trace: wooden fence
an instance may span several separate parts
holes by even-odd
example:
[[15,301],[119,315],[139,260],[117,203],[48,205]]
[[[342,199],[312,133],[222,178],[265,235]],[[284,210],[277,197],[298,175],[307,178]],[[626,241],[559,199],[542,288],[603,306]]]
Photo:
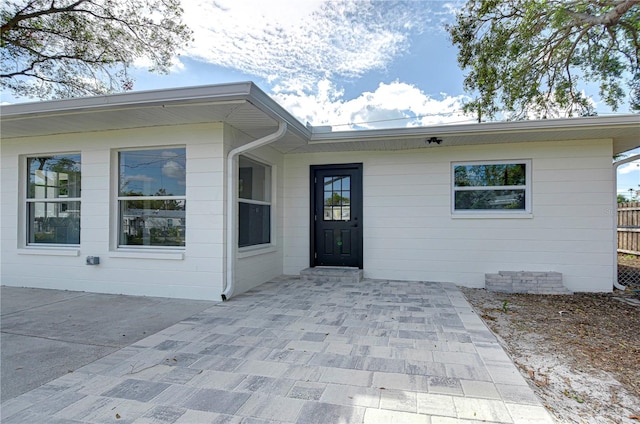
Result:
[[625,202],[623,203],[618,203],[617,222],[617,252],[640,255],[640,202]]

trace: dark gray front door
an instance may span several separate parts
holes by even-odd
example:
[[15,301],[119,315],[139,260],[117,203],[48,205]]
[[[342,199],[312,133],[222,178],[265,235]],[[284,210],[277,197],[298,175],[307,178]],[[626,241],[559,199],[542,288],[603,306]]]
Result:
[[341,266],[362,268],[363,264],[362,251],[362,164],[345,164],[343,165],[324,165],[311,167],[311,184],[312,188],[311,211],[312,232],[311,237],[311,266]]

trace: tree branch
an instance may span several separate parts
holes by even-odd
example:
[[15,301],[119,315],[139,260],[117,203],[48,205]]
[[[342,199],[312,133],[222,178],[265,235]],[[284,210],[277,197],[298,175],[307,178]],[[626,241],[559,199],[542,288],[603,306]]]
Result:
[[629,10],[633,7],[639,4],[640,0],[620,0],[613,9],[601,15],[595,16],[591,14],[582,12],[577,12],[567,9],[564,10],[579,23],[585,23],[591,25],[603,25],[608,26],[617,24],[621,17]]
[[79,0],[66,7],[60,8],[55,8],[53,0],[50,8],[46,10],[42,10],[31,13],[25,14],[21,14],[26,8],[23,9],[5,23],[0,27],[0,36],[4,35],[6,32],[10,31],[16,27],[19,22],[26,20],[48,15],[66,12],[70,12],[75,11],[75,8],[81,4],[86,2],[90,0]]

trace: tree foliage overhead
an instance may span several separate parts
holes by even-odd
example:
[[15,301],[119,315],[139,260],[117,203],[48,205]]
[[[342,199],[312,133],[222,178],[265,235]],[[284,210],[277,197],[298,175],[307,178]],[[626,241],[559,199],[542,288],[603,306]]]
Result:
[[465,89],[476,98],[465,105],[465,110],[483,117],[494,117],[499,111],[506,112],[517,120],[534,114],[540,117],[550,117],[560,113],[564,115],[585,115],[592,112],[591,102],[583,92],[585,82],[598,82],[600,97],[614,110],[629,100],[632,110],[640,110],[640,0],[468,0],[465,6],[457,13],[456,24],[446,27],[454,44],[459,48],[458,61],[462,68],[469,71],[464,80]]
[[43,98],[62,98],[122,91],[131,89],[133,82],[127,71],[137,59],[149,63],[149,71],[165,73],[171,67],[173,55],[191,40],[191,32],[181,21],[183,11],[180,6],[180,0],[20,0],[10,1],[4,0],[0,14],[1,25],[0,34],[0,85],[16,95]]

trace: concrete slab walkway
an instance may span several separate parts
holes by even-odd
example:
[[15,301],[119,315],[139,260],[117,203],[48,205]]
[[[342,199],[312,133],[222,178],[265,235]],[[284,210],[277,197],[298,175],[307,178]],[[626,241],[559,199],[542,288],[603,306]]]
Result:
[[366,280],[356,284],[334,283],[313,283],[283,277],[208,309],[29,392],[2,403],[2,423],[46,422],[51,423],[332,423],[553,423],[552,419],[498,343],[453,284]]
[[2,402],[31,390],[170,326],[212,306],[216,302],[165,298],[100,294],[83,292],[2,286],[0,290],[1,296],[0,319],[0,401]]

